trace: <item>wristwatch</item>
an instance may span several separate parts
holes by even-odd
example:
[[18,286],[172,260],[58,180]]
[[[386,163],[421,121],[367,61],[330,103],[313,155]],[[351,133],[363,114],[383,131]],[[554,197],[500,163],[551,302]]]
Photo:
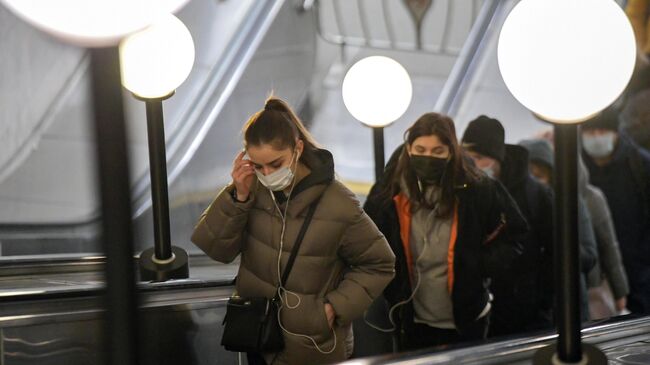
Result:
[[231,196],[233,200],[237,203],[244,203],[248,201],[249,197],[247,197],[247,199],[243,201],[238,200],[237,195],[236,187],[235,189],[234,186],[231,192]]

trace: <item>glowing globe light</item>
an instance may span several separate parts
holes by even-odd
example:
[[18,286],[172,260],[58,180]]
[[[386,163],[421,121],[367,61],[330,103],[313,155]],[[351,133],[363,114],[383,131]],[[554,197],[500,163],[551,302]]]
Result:
[[185,81],[193,66],[195,53],[193,39],[187,27],[175,16],[168,14],[147,28],[129,36],[120,43],[120,52],[122,71],[122,82],[125,87],[137,96],[144,98],[159,98],[167,96]]
[[402,65],[390,58],[382,56],[372,56],[360,60],[351,67],[345,76],[342,87],[342,93],[344,104],[354,118],[371,127],[384,127],[401,117],[408,107],[412,97],[412,86],[410,77]]
[[633,30],[624,12],[614,0],[523,0],[511,10],[501,30],[498,46],[498,62],[500,71],[507,88],[519,102],[542,118],[555,123],[577,123],[588,119],[604,109],[619,97],[630,80],[636,60],[636,46]]
[[0,0],[4,5],[18,16],[34,26],[61,39],[66,42],[85,47],[102,47],[115,45],[126,35],[152,24],[160,15],[174,12],[182,7],[188,0]]

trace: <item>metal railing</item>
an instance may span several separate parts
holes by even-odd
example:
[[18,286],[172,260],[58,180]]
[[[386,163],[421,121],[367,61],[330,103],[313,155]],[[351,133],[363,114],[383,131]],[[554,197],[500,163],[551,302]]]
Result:
[[[412,19],[415,30],[412,41],[399,40],[396,35],[397,28],[394,15],[388,6],[396,0],[384,0],[368,2],[363,0],[318,0],[314,5],[318,35],[325,41],[337,45],[362,47],[402,51],[421,52],[439,55],[456,56],[460,55],[461,49],[450,45],[449,41],[452,34],[452,22],[454,14],[457,10],[458,0],[445,0],[445,13],[442,33],[439,38],[440,42],[436,44],[425,44],[422,39],[424,20],[434,10],[438,10],[433,6],[441,1],[434,0],[426,1],[416,1],[404,0],[400,2]],[[323,9],[325,5],[330,5],[333,16],[333,22],[336,29],[332,32],[327,31],[323,26]],[[468,15],[473,23],[478,17],[481,0],[470,0],[470,10]],[[354,18],[355,23],[360,24],[361,35],[354,35],[346,28],[345,19]],[[371,31],[370,21],[386,32],[386,38],[379,37]],[[347,7],[354,2],[356,11],[346,12],[342,9],[344,1]],[[380,12],[380,17],[370,17],[369,5],[373,6],[372,10]],[[409,3],[425,4],[418,11],[414,10],[416,5],[409,6]]]
[[462,49],[443,87],[434,107],[434,111],[448,115],[453,113],[452,107],[458,99],[462,87],[468,78],[470,68],[476,60],[477,55],[481,49],[484,41],[487,37],[487,31],[496,14],[504,10],[503,1],[499,0],[485,0],[482,7]]

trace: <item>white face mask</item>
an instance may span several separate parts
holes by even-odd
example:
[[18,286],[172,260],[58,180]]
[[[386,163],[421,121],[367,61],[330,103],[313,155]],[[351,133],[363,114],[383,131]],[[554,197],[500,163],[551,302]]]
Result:
[[601,135],[593,136],[582,135],[583,147],[587,153],[592,157],[597,158],[601,158],[609,156],[613,152],[614,148],[615,134],[614,132],[608,132]]
[[[293,171],[289,168],[293,163],[293,154],[292,156],[292,163],[288,166],[283,167],[279,169],[268,175],[263,175],[260,171],[256,170],[255,171],[257,177],[260,182],[271,191],[281,191],[285,189],[290,186],[293,181],[295,176]],[[298,160],[296,157],[296,165]]]

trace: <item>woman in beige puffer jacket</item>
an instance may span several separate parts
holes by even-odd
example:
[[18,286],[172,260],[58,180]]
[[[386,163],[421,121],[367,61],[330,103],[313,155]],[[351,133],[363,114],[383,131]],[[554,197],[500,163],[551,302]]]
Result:
[[[353,194],[334,178],[333,158],[329,152],[318,148],[291,109],[281,100],[272,98],[267,101],[264,109],[252,116],[245,126],[246,159],[243,152],[236,158],[232,172],[233,183],[220,192],[201,217],[192,236],[192,241],[214,260],[227,263],[242,255],[236,285],[237,294],[244,297],[275,296],[279,281],[310,204],[320,197],[315,213],[306,233],[282,295],[283,303],[280,314],[285,344],[284,350],[276,354],[249,354],[249,361],[277,364],[314,364],[338,362],[347,359],[352,351],[351,322],[362,314],[394,276],[394,256],[382,234],[363,211]],[[278,262],[283,225],[284,230],[280,268]]]

